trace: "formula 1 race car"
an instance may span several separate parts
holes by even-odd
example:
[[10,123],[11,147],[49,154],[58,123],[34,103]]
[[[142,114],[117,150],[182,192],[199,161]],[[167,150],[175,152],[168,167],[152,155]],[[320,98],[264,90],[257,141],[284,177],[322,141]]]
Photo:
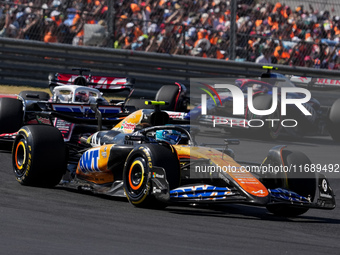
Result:
[[[270,212],[284,216],[296,216],[304,213],[311,208],[324,209],[335,209],[335,201],[333,191],[324,175],[308,172],[305,176],[295,172],[262,174],[246,171],[246,166],[234,161],[234,153],[227,145],[238,144],[237,140],[225,140],[226,144],[222,151],[210,147],[198,146],[195,140],[196,131],[195,127],[180,125],[164,125],[169,117],[167,113],[157,110],[153,111],[149,109],[132,113],[112,130],[99,131],[91,135],[84,134],[76,140],[65,142],[59,130],[53,126],[43,125],[24,125],[18,132],[13,146],[12,161],[15,176],[19,184],[48,187],[58,185],[113,196],[126,196],[132,205],[139,207],[160,208],[173,204],[242,203],[267,207]],[[261,167],[272,167],[309,166],[311,162],[306,155],[300,152],[287,150],[282,146],[276,146],[270,150]],[[147,121],[157,120],[159,126],[151,126]]]
[[[302,88],[298,88],[292,83],[281,75],[273,73],[264,76],[260,79],[233,79],[231,85],[233,88],[218,89],[214,84],[201,84],[205,89],[201,88],[200,92],[205,91],[210,92],[211,96],[205,103],[206,114],[202,114],[202,105],[200,104],[191,110],[185,117],[185,119],[190,119],[191,123],[197,123],[205,125],[216,126],[220,127],[232,132],[239,133],[243,130],[263,139],[276,139],[281,133],[286,133],[294,137],[300,137],[304,135],[322,135],[326,134],[325,129],[332,136],[333,140],[340,142],[340,134],[338,131],[340,127],[340,98],[335,101],[331,107],[322,106],[316,98],[310,98],[305,100],[306,96],[301,90],[307,90]],[[242,114],[234,115],[235,102],[240,93],[245,102],[240,102],[244,108]],[[271,109],[276,109],[269,114],[259,115],[254,111],[265,111]],[[285,116],[281,113],[285,105]],[[304,113],[301,108],[305,109],[309,115]],[[249,96],[249,89],[251,89],[251,96]],[[277,89],[277,94],[274,93],[274,89]],[[284,89],[285,93],[281,93]],[[215,93],[215,97],[211,94]],[[251,98],[251,106],[249,103]]]
[[[145,99],[138,99],[132,98],[134,80],[128,78],[84,75],[83,72],[90,72],[90,69],[74,68],[73,71],[79,71],[79,74],[61,74],[57,73],[49,77],[49,86],[52,96],[45,92],[35,91],[23,91],[16,95],[0,94],[0,141],[8,141],[12,142],[21,126],[28,124],[52,124],[61,130],[66,141],[70,140],[72,133],[77,125],[87,124],[88,133],[90,129],[89,125],[93,125],[92,132],[95,132],[97,128],[97,120],[96,115],[100,114],[100,129],[105,128],[109,129],[130,113],[140,108],[143,103],[143,108],[154,107],[145,105]],[[165,85],[161,87],[156,96],[156,100],[164,100],[170,102],[162,107],[165,110],[180,110],[184,107],[186,103],[185,99],[186,89],[184,85],[177,83],[173,85]],[[111,100],[109,103],[103,96],[103,92],[107,92],[114,93],[124,91],[129,92],[125,100]],[[91,105],[98,105],[96,113],[91,109]]]
[[120,104],[129,110],[136,109],[154,108],[152,107],[154,106],[145,104],[145,100],[164,101],[168,103],[159,107],[163,110],[176,111],[186,111],[188,102],[187,89],[183,84],[177,83],[170,85],[163,85],[158,91],[154,99],[137,98],[133,97],[133,86],[135,83],[135,79],[131,78],[124,78],[108,77],[87,75],[83,75],[82,72],[90,72],[90,69],[80,69],[76,68],[72,70],[79,70],[80,74],[79,75],[61,74],[55,74],[55,76],[49,78],[50,82],[50,87],[53,94],[56,86],[74,84],[97,89],[103,92],[120,92],[128,89],[130,93],[122,103],[122,100],[115,101],[111,100],[111,103]]
[[47,92],[33,91],[23,91],[16,95],[12,95],[4,94],[0,95],[0,139],[3,141],[12,141],[20,127],[25,124],[37,124],[41,123],[48,124],[52,123],[65,131],[66,138],[75,125],[66,121],[69,119],[74,123],[84,123],[97,125],[95,118],[95,114],[91,109],[91,104],[99,104],[98,109],[102,115],[103,121],[111,124],[119,122],[119,117],[124,116],[123,109],[121,104],[111,104],[103,97],[103,93],[96,88],[99,88],[116,92],[126,90],[131,92],[133,85],[128,78],[104,77],[98,77],[90,75],[83,75],[83,71],[89,71],[88,69],[76,68],[73,71],[79,71],[79,75],[63,74],[57,74],[49,79],[49,87],[52,93],[52,98]]

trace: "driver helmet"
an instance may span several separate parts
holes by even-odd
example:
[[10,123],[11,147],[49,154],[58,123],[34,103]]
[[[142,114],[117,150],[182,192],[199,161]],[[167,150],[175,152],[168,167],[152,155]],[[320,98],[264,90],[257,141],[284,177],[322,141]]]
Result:
[[155,137],[157,141],[164,141],[169,143],[173,145],[178,143],[180,141],[181,137],[181,132],[174,130],[158,130],[156,131],[156,135]]
[[266,92],[267,90],[266,86],[265,86],[261,84],[253,84],[252,89],[253,87],[253,92],[263,91]]
[[78,102],[86,102],[90,99],[89,98],[86,92],[82,91],[81,91],[77,93],[76,93],[75,97],[75,101]]

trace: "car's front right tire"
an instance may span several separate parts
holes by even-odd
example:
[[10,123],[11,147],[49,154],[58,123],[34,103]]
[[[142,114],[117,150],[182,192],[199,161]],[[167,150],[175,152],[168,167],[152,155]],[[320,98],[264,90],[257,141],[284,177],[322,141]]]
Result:
[[24,114],[22,101],[19,100],[14,98],[0,98],[0,133],[12,133],[17,132],[22,125],[23,123],[23,114]]
[[[263,165],[274,166],[278,166],[283,165],[291,169],[296,169],[288,172],[287,173],[283,171],[275,172],[275,174],[267,176],[260,181],[268,188],[271,189],[282,188],[287,190],[292,191],[313,201],[315,195],[316,189],[316,176],[314,172],[310,171],[301,172],[300,169],[310,169],[307,167],[311,165],[310,159],[303,153],[299,151],[282,150],[281,159],[284,162],[269,161],[267,158],[263,163]],[[292,217],[300,215],[305,213],[310,209],[307,207],[297,207],[289,204],[283,203],[274,203],[267,205],[268,211],[274,214],[279,216]]]
[[327,128],[330,134],[334,141],[339,142],[340,142],[340,99],[337,99],[333,104],[330,110]]

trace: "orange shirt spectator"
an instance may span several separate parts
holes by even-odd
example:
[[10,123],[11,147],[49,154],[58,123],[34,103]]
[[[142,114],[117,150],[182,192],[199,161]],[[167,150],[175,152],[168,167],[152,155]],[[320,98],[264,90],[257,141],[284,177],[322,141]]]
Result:
[[288,59],[290,58],[290,54],[281,46],[278,46],[275,48],[274,55],[277,59],[278,61],[284,59]]
[[279,2],[277,2],[274,7],[272,13],[274,13],[281,9],[282,8],[282,4]]
[[135,3],[131,3],[130,7],[133,13],[139,12],[140,11],[140,7],[136,4]]
[[223,59],[224,58],[224,54],[222,54],[220,50],[217,50],[216,53],[216,58],[219,59]]
[[258,27],[263,23],[263,20],[259,19],[261,20],[256,20],[255,22],[255,26]]
[[201,29],[197,34],[197,39],[199,40],[203,38],[209,39],[209,36],[206,30],[205,29]]
[[217,36],[213,36],[210,38],[210,42],[212,45],[216,45],[218,41],[220,38]]
[[61,21],[60,16],[61,13],[58,11],[54,10],[53,12],[52,10],[50,17],[51,15],[51,18],[56,24],[58,26],[62,23],[62,19]]
[[135,38],[134,36],[134,40],[137,40],[138,37],[142,35],[143,35],[143,33],[139,27],[137,25],[134,30],[134,33],[133,31]]
[[43,39],[45,43],[55,43],[57,42],[57,38],[56,31],[57,27],[56,23],[55,23],[52,21],[48,23],[48,30],[44,37],[44,39]]
[[57,41],[57,36],[53,34],[55,33],[51,32],[53,31],[49,31],[44,37],[44,42],[47,43],[56,43]]

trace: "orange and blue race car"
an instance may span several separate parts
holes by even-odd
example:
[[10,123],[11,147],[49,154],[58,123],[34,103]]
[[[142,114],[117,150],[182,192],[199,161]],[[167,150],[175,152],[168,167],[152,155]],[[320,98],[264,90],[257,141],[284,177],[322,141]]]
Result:
[[[282,171],[278,172],[264,171],[260,169],[281,168],[290,169],[312,165],[310,159],[301,152],[288,150],[283,146],[276,146],[271,149],[261,165],[252,165],[258,168],[257,172],[249,171],[250,163],[235,162],[233,150],[229,146],[240,142],[234,139],[226,139],[224,149],[220,150],[197,144],[195,140],[198,130],[194,126],[167,124],[170,115],[159,110],[146,109],[133,112],[111,130],[101,130],[92,134],[84,134],[76,139],[65,142],[59,130],[51,125],[25,125],[19,130],[14,142],[12,154],[12,162],[15,176],[19,184],[48,187],[53,187],[57,185],[113,196],[126,196],[130,203],[137,207],[156,208],[163,208],[168,205],[226,203],[238,203],[263,206],[276,215],[293,216],[303,214],[311,208],[322,209],[335,209],[334,193],[324,175],[310,172],[301,174],[293,171]],[[162,104],[160,101],[151,104]]]

